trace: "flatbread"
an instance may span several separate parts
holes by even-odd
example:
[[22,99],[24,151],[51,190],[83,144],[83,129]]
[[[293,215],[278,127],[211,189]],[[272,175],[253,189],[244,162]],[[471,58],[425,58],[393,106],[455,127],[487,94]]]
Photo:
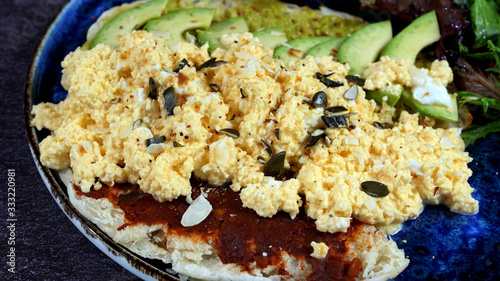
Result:
[[[224,264],[218,256],[218,251],[214,246],[214,241],[206,242],[194,235],[182,235],[170,229],[168,224],[160,224],[148,225],[143,223],[122,227],[127,221],[123,210],[105,198],[96,199],[83,195],[78,195],[73,184],[71,170],[61,171],[61,177],[66,185],[70,201],[79,212],[97,226],[115,241],[139,255],[147,258],[160,260],[167,264],[171,264],[174,271],[189,277],[193,280],[283,280],[306,280],[311,272],[311,265],[307,260],[295,258],[292,254],[282,251],[279,265],[262,268],[256,265],[253,266],[251,271],[240,265],[234,263]],[[387,280],[395,277],[408,266],[409,260],[405,258],[404,251],[398,248],[395,242],[371,225],[363,224],[355,228],[352,236],[348,236],[347,247],[346,259],[360,259],[362,269],[356,280]],[[288,275],[280,274],[278,267],[287,269]]]

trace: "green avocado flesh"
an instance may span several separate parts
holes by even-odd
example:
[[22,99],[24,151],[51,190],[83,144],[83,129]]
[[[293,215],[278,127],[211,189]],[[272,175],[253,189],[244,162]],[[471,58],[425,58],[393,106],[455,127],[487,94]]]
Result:
[[144,26],[144,30],[151,32],[152,31],[159,31],[168,32],[170,38],[165,40],[165,46],[170,46],[178,42],[186,41],[182,35],[187,31],[195,29],[207,29],[211,23],[216,9],[198,8],[191,8],[193,9],[176,10],[168,13],[159,18],[151,20]]
[[440,105],[431,105],[423,104],[416,100],[413,96],[410,89],[404,89],[401,94],[401,100],[404,104],[408,106],[413,110],[424,116],[427,116],[446,121],[454,123],[458,121],[458,111],[457,106],[456,95],[450,95],[452,99],[452,106],[451,111],[448,107]]
[[167,0],[151,0],[129,10],[127,10],[121,13],[105,25],[101,29],[92,41],[91,46],[92,48],[101,43],[108,45],[114,48],[118,48],[120,45],[120,37],[126,33],[139,28],[152,19],[160,17],[164,11],[169,1]]
[[322,43],[320,43],[311,48],[307,54],[308,55],[315,57],[330,56],[332,56],[334,60],[337,60],[337,53],[340,47],[345,40],[347,38],[343,37],[336,37]]
[[321,36],[323,37],[314,37],[298,39],[291,41],[287,42],[288,46],[282,45],[275,49],[274,56],[275,58],[279,58],[285,65],[292,61],[300,60],[306,56],[310,49],[319,44],[332,39],[332,37]]
[[392,39],[382,52],[381,56],[388,56],[394,59],[408,59],[413,64],[418,53],[427,46],[439,40],[441,36],[437,17],[435,11],[432,11],[418,18],[399,33]]
[[225,34],[242,33],[249,31],[248,26],[245,20],[241,17],[235,17],[237,18],[232,18],[213,24],[205,31],[200,32],[198,35],[198,39],[201,44],[209,43],[209,51],[211,52],[218,48],[225,48],[223,44],[220,42],[221,36]]
[[253,32],[254,37],[258,38],[263,45],[269,48],[274,49],[280,46],[281,46],[282,43],[287,42],[287,38],[286,33],[284,33],[283,29],[279,28],[266,28]]
[[389,106],[393,107],[399,100],[401,96],[401,94],[403,90],[403,86],[398,84],[396,84],[392,86],[392,87],[381,90],[366,90],[366,98],[375,100],[378,104],[383,104],[384,99]]
[[384,22],[379,22],[368,25],[357,31],[345,40],[338,52],[338,58],[341,63],[348,63],[350,67],[349,75],[358,75],[363,77],[364,71],[367,67],[369,63],[374,62],[378,57],[381,51],[384,47],[392,38],[392,27],[390,21],[382,21]]

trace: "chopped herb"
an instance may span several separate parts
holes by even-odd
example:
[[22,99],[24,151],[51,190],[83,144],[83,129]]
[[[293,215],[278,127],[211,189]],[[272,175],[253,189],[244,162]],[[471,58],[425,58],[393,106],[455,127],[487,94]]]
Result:
[[244,93],[244,92],[243,88],[240,88],[241,98],[243,99],[247,97]]
[[114,104],[118,103],[117,102],[116,98],[114,98],[110,100],[109,103]]
[[164,107],[166,112],[167,116],[170,116],[174,114],[173,111],[176,106],[177,106],[178,102],[178,98],[176,93],[174,87],[171,86],[165,90],[163,94]]
[[161,135],[163,136],[154,137],[149,139],[146,139],[146,143],[147,147],[148,147],[153,144],[160,144],[166,141],[166,139],[165,135]]
[[153,100],[157,99],[158,93],[158,91],[157,86],[155,81],[151,76],[149,79],[149,98],[153,99]]
[[364,79],[354,75],[346,75],[346,80],[348,80],[350,82],[357,84],[359,86],[363,87],[366,79]]
[[346,113],[348,114],[343,114],[344,117],[348,117],[353,116],[359,114],[357,113]]
[[240,134],[237,130],[230,128],[224,128],[226,129],[222,129],[218,132],[221,132],[235,139],[239,138]]
[[327,87],[337,87],[345,85],[341,82],[339,82],[328,79],[328,77],[334,74],[335,73],[326,74],[322,74],[318,72],[316,74],[316,78]]
[[355,85],[354,85],[348,89],[344,94],[344,98],[348,100],[355,100],[357,98],[358,94],[358,87]]
[[205,69],[211,66],[216,62],[217,58],[212,58],[208,60],[197,67],[196,68],[197,71],[200,71]]
[[279,177],[283,170],[285,160],[286,152],[287,151],[282,151],[273,156],[267,163],[264,168],[264,175],[267,176]]
[[268,153],[271,157],[274,156],[274,153],[272,149],[265,141],[261,139],[261,141],[265,148]]
[[324,138],[324,130],[322,129],[318,129],[314,131],[309,138],[305,147],[306,148],[314,146],[323,136]]
[[386,185],[375,181],[366,181],[361,183],[361,187],[364,192],[373,197],[384,197],[388,195],[389,191]]
[[177,73],[182,69],[185,67],[190,67],[189,63],[185,58],[183,59],[182,60],[174,71],[176,73]]
[[321,116],[322,119],[324,123],[328,128],[332,127],[336,128],[343,127],[347,127],[347,122],[344,116],[342,115],[334,115],[330,116]]
[[278,128],[276,128],[275,131],[275,135],[278,140],[280,140],[279,133],[280,129]]
[[176,141],[173,141],[173,147],[183,147],[185,146],[181,144]]
[[231,121],[235,119],[236,115],[237,114],[233,114],[232,118],[229,120]]
[[317,106],[326,107],[327,105],[327,97],[325,92],[324,91],[320,91],[316,93],[311,100],[311,102],[315,107]]

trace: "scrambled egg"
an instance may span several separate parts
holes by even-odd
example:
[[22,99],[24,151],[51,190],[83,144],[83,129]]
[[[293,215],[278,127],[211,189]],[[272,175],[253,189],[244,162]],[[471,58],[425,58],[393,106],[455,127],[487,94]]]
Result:
[[[366,99],[362,88],[355,100],[346,100],[343,95],[353,84],[344,79],[350,66],[332,61],[330,57],[317,58],[309,57],[289,64],[286,68],[272,56],[272,50],[262,46],[250,33],[224,36],[222,42],[230,48],[216,50],[211,56],[228,63],[198,71],[194,68],[210,58],[206,46],[200,47],[187,43],[179,43],[170,48],[164,48],[162,39],[143,31],[135,31],[122,37],[120,49],[115,50],[102,44],[89,51],[75,50],[64,59],[62,84],[68,91],[67,99],[58,104],[42,103],[33,108],[33,123],[38,129],[47,128],[54,133],[40,143],[41,161],[45,166],[55,169],[72,168],[76,182],[84,192],[106,185],[127,182],[136,184],[162,202],[191,194],[190,180],[191,175],[215,185],[231,182],[230,188],[239,192],[244,205],[265,217],[271,217],[279,211],[286,211],[294,218],[302,205],[309,216],[315,219],[318,230],[331,232],[346,231],[352,217],[388,230],[404,221],[418,216],[425,202],[447,204],[452,211],[471,214],[478,211],[478,202],[471,197],[472,189],[467,182],[472,173],[466,166],[472,160],[464,150],[464,144],[457,129],[435,129],[418,125],[418,114],[403,113],[392,129],[381,129],[374,126],[374,122],[392,122],[394,109]],[[326,136],[312,147],[305,148],[308,138],[316,129],[323,128],[323,108],[313,108],[303,102],[319,91],[325,91],[329,106],[344,106],[357,115],[346,117],[350,127],[325,129]],[[263,174],[264,166],[257,157],[270,158],[261,140],[269,143],[275,152],[286,151],[285,168],[295,172],[294,178],[281,181]],[[380,182],[388,186],[389,195],[381,198],[372,197],[361,189],[360,184],[368,180]],[[382,64],[389,63],[399,69],[391,70],[384,65],[377,69],[392,81],[398,79],[409,84],[400,63],[382,58]],[[170,117],[165,112],[162,93],[170,86],[175,88],[179,101]],[[345,83],[342,87],[328,88],[316,78],[316,72],[332,74],[329,79]],[[445,63],[439,62],[428,73],[441,83],[446,84],[450,81],[450,74],[439,74]],[[149,152],[146,139],[165,135],[167,140]],[[148,98],[150,77],[154,78],[158,87],[158,99]],[[225,128],[237,129],[240,135],[235,139],[221,132]],[[173,71],[184,58],[191,64],[177,73]],[[386,83],[387,78],[376,78],[366,83]],[[279,140],[274,134],[279,127]],[[182,145],[173,147],[174,141]]]

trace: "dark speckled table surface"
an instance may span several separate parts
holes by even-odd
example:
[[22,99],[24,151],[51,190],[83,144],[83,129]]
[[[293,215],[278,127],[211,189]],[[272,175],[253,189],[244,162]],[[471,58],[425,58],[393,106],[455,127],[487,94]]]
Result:
[[[0,280],[140,280],[110,259],[81,234],[65,216],[47,190],[34,164],[25,134],[22,102],[26,78],[32,57],[36,50],[39,41],[48,26],[67,0],[1,0],[0,7],[0,122]],[[8,184],[8,171],[11,169],[15,170],[15,221],[6,221],[9,217],[7,208]],[[15,247],[15,273],[9,272],[8,257],[11,247]],[[11,232],[7,225],[15,222],[15,230]],[[12,234],[15,239],[10,239],[16,244],[9,246],[9,239]]]

